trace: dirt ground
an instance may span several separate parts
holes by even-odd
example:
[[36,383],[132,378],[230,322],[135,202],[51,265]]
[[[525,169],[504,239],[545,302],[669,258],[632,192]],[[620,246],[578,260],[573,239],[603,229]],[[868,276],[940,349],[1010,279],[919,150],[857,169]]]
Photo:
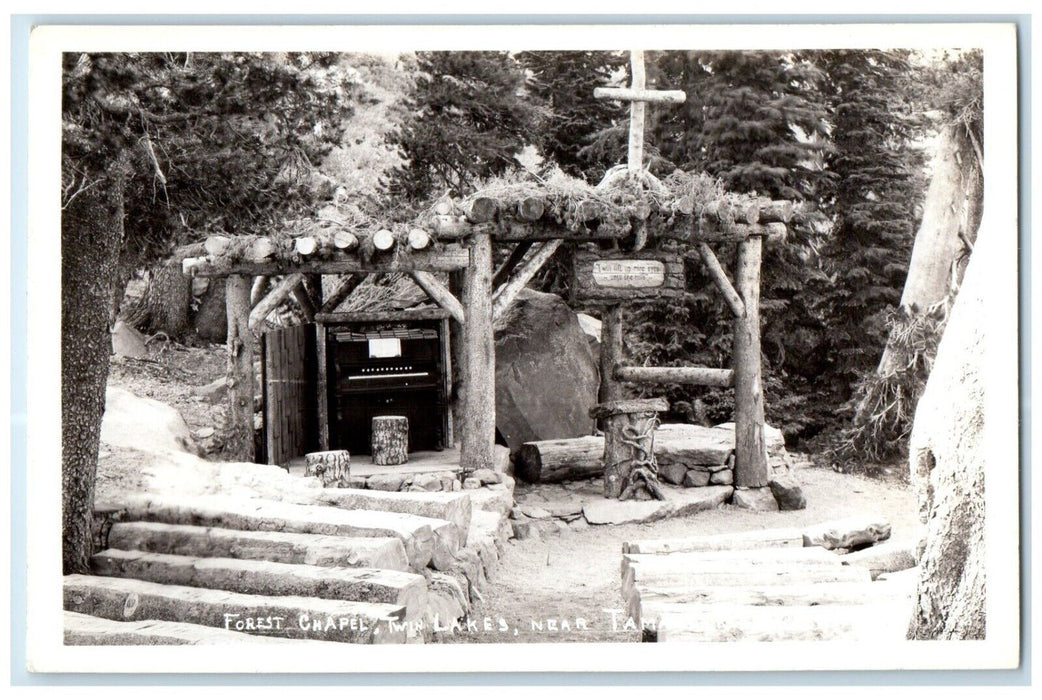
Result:
[[[497,571],[484,596],[484,601],[470,613],[479,630],[459,637],[461,642],[483,643],[508,642],[638,642],[640,633],[626,622],[620,590],[621,549],[624,542],[642,539],[658,539],[796,526],[856,515],[882,515],[892,523],[892,539],[911,541],[917,537],[918,525],[915,500],[910,488],[899,480],[882,481],[858,476],[840,474],[828,469],[810,468],[797,472],[809,504],[805,511],[754,513],[729,506],[680,518],[639,525],[593,526],[578,532],[567,527],[560,533],[543,539],[509,540]],[[483,631],[485,618],[490,618],[491,631]]]
[[[640,525],[601,526],[565,525],[559,534],[524,540],[510,540],[481,601],[470,611],[471,628],[453,636],[459,643],[550,642],[638,642],[640,634],[621,614],[620,574],[621,552],[623,542],[796,526],[856,515],[882,515],[891,522],[893,540],[916,540],[918,527],[915,499],[909,486],[900,477],[883,480],[810,467],[796,471],[809,504],[805,511],[754,513],[728,506],[690,516]],[[152,362],[113,358],[109,384],[176,407],[196,437],[202,456],[212,459],[220,452],[224,410],[222,404],[202,398],[194,390],[223,376],[225,369],[223,346],[187,347],[174,344],[152,345]],[[103,445],[99,461],[98,494],[141,489],[144,482],[139,472],[150,456],[134,450]]]

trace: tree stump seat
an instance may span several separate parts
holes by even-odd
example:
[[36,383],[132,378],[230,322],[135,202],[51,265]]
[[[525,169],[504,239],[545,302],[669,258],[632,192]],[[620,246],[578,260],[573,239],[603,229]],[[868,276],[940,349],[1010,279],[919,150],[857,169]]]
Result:
[[305,476],[313,476],[320,479],[324,487],[338,487],[345,488],[349,486],[350,466],[350,453],[346,450],[329,450],[309,453],[305,455]]
[[372,460],[374,465],[400,465],[408,462],[408,446],[409,426],[407,417],[401,416],[388,415],[372,417],[371,448]]
[[591,418],[603,420],[605,436],[604,461],[604,497],[622,500],[654,498],[658,500],[666,500],[658,481],[656,460],[654,454],[654,432],[659,424],[658,413],[669,409],[669,403],[663,398],[649,399],[615,400],[596,405],[589,411]]

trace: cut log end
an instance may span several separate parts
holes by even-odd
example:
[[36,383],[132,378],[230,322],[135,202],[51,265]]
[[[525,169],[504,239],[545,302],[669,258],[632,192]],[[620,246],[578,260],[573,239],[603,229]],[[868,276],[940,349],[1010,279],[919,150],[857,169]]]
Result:
[[394,247],[395,243],[395,236],[393,232],[387,229],[382,229],[372,234],[372,243],[375,249],[381,251],[387,251]]
[[427,248],[431,242],[431,236],[424,229],[414,228],[409,231],[407,238],[407,242],[411,249],[416,250],[421,250]]

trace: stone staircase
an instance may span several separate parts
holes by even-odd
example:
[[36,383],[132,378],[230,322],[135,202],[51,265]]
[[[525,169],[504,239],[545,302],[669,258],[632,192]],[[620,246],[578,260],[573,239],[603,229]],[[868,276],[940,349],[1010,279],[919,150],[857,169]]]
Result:
[[876,544],[890,537],[890,525],[878,519],[851,518],[802,529],[769,530],[671,540],[634,542],[624,545],[621,569],[622,593],[630,616],[643,632],[644,641],[673,642],[779,641],[833,640],[878,642],[903,640],[918,579],[913,545],[901,543]]
[[345,643],[419,643],[436,638],[436,631],[467,615],[471,599],[494,568],[509,529],[505,519],[512,500],[510,490],[451,492],[386,492],[356,489],[287,489],[280,499],[214,495],[135,497],[98,507],[101,546],[92,561],[92,574],[64,577],[65,639],[67,644],[210,644],[236,642]]

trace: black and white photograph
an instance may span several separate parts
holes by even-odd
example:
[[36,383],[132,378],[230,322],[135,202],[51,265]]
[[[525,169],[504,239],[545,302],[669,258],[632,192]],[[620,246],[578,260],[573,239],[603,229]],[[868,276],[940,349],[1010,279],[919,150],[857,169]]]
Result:
[[414,27],[40,27],[31,36],[28,440],[29,663],[34,670],[127,672],[692,671],[1016,668],[1020,635],[1016,27],[1009,23],[932,25]]

